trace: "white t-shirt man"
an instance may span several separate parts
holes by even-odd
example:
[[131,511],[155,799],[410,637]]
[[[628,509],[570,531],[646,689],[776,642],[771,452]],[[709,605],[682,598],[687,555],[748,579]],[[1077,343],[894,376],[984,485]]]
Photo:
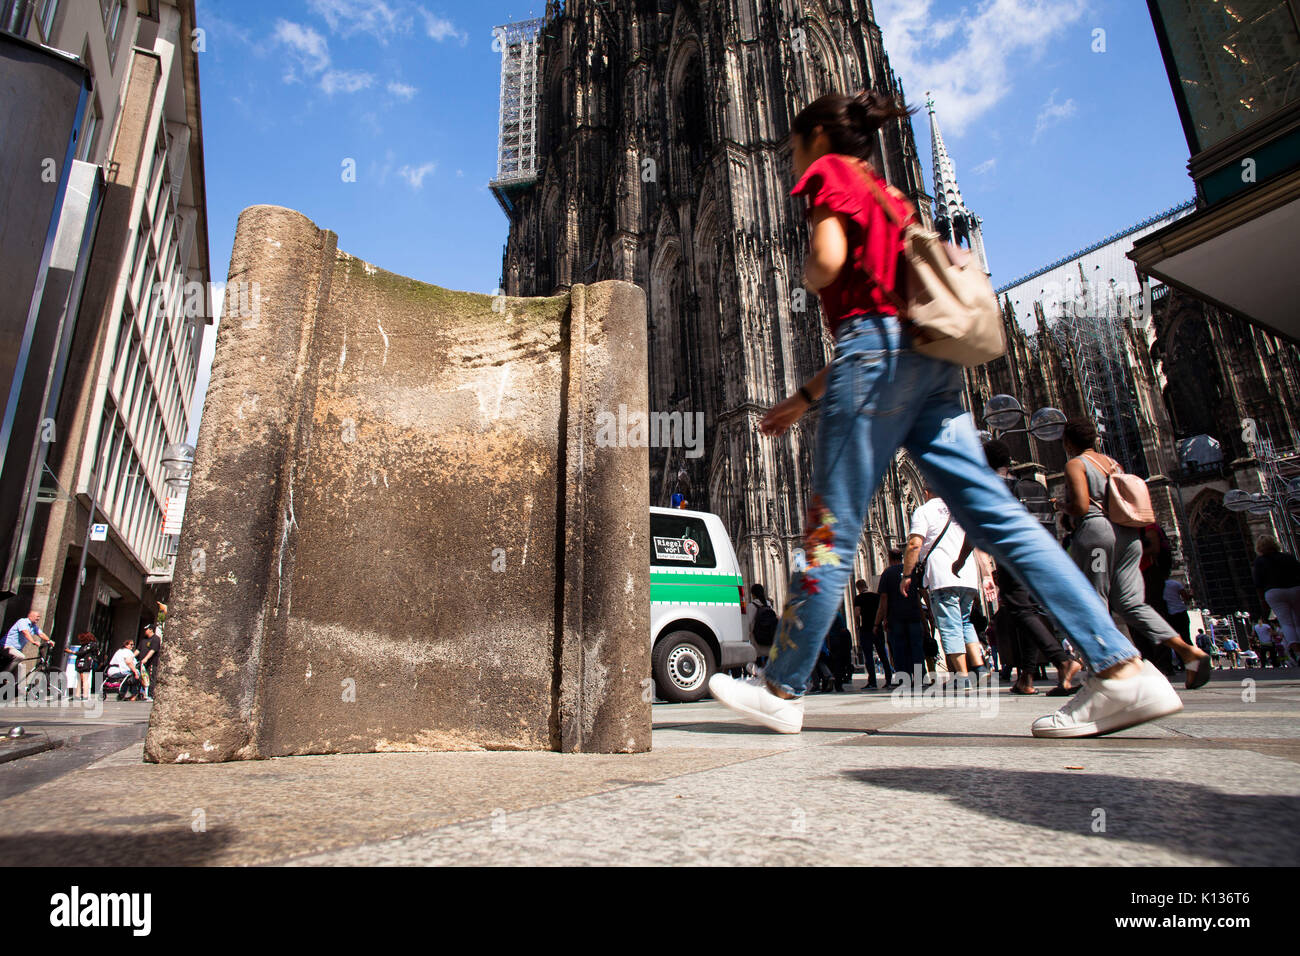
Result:
[[1272,629],[1266,622],[1261,622],[1255,625],[1253,629],[1261,645],[1269,645],[1273,644]]
[[133,650],[122,647],[111,657],[107,670],[107,676],[114,677],[121,676],[131,672],[136,659]]
[[948,508],[941,498],[933,497],[913,513],[909,529],[909,537],[916,536],[923,538],[917,560],[927,560],[926,570],[923,585],[932,591],[944,588],[963,587],[979,590],[978,562],[972,551],[956,576],[952,571],[952,565],[961,552],[967,535],[954,520],[943,532],[950,515]]
[[1182,596],[1185,586],[1180,580],[1171,577],[1165,581],[1163,593],[1164,600],[1169,613],[1174,614],[1187,612],[1187,606]]

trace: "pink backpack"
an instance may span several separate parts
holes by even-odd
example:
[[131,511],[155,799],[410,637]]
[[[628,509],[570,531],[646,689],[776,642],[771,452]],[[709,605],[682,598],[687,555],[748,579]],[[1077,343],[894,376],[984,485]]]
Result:
[[1127,527],[1142,528],[1156,521],[1147,483],[1138,476],[1124,473],[1117,462],[1109,470],[1085,452],[1085,456],[1106,476],[1106,499],[1104,505],[1106,515],[1113,524]]

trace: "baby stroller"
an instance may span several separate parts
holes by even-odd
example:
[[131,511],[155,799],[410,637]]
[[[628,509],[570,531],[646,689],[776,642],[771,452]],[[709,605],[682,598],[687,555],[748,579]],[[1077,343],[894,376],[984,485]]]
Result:
[[129,672],[118,675],[111,675],[106,672],[101,690],[101,696],[105,698],[110,691],[116,691],[118,701],[140,695],[142,691],[141,681]]

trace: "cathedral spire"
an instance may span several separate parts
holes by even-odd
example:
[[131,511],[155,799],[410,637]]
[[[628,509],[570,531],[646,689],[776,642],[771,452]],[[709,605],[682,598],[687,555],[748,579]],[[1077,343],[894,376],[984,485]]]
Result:
[[945,240],[960,246],[963,240],[977,257],[986,274],[990,273],[982,239],[982,220],[968,209],[962,197],[956,176],[955,167],[942,136],[935,113],[934,100],[927,91],[926,104],[929,115],[932,144],[935,215],[936,229]]

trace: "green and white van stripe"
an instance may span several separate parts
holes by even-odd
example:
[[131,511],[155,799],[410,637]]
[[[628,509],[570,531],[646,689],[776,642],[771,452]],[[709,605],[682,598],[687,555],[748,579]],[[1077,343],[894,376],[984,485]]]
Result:
[[743,583],[740,576],[698,570],[680,571],[652,570],[650,576],[650,593],[651,603],[702,606],[740,605],[740,594],[738,589]]

